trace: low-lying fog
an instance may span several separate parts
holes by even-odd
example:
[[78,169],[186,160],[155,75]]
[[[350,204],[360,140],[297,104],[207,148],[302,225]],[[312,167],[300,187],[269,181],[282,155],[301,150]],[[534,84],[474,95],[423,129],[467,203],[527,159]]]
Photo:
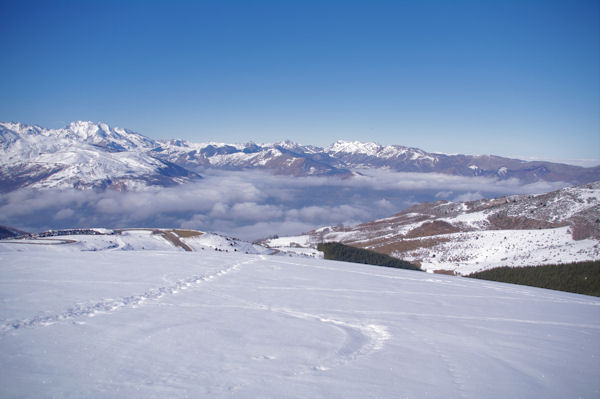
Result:
[[369,170],[361,171],[362,175],[347,179],[332,177],[293,177],[254,171],[234,172],[212,171],[203,174],[205,178],[196,183],[167,188],[156,188],[134,192],[24,189],[0,195],[0,224],[32,231],[77,227],[177,227],[219,232],[245,239],[254,240],[275,234],[292,235],[327,225],[354,224],[392,215],[405,209],[415,203],[440,200],[463,201],[521,193],[541,193],[564,187],[565,183],[549,183],[545,182],[523,185],[517,179],[502,180],[486,177],[463,177],[438,174],[408,173]]

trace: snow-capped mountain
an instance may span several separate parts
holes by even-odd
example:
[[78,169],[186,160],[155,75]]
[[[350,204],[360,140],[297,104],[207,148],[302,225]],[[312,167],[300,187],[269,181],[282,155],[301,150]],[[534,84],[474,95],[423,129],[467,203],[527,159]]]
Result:
[[85,188],[129,190],[153,185],[166,186],[179,184],[201,177],[196,174],[170,162],[153,157],[149,150],[155,147],[153,141],[141,135],[118,128],[111,128],[104,124],[96,124],[89,122],[74,122],[65,128],[56,130],[13,123],[0,123],[0,193],[21,187],[44,188]]
[[349,175],[350,171],[338,165],[334,165],[335,160],[324,154],[320,148],[309,146],[304,146],[288,141],[279,143],[259,145],[251,142],[244,145],[216,143],[195,143],[183,140],[171,140],[167,141],[158,141],[159,146],[151,151],[155,156],[189,169],[200,172],[207,168],[214,168],[230,170],[259,169],[271,171],[275,173],[299,176],[324,175]]
[[47,187],[106,188],[129,190],[153,185],[168,186],[187,182],[196,179],[207,169],[240,170],[253,169],[294,176],[327,176],[350,177],[364,169],[381,168],[400,172],[439,173],[464,176],[490,176],[500,179],[516,178],[525,183],[541,181],[581,184],[600,179],[600,167],[589,168],[546,162],[528,162],[495,156],[452,155],[429,153],[419,149],[397,145],[384,146],[374,143],[338,141],[325,148],[286,141],[268,144],[230,144],[213,142],[199,143],[176,139],[166,140],[154,140],[134,132],[100,123],[77,121],[61,129],[50,129],[18,123],[0,123],[0,191],[5,192],[22,187],[43,188]]
[[492,267],[550,264],[600,259],[600,181],[538,195],[520,195],[466,202],[455,202],[441,201],[416,205],[391,217],[349,227],[323,227],[301,236],[279,238],[265,241],[272,248],[299,247],[315,247],[317,243],[336,241],[377,251],[420,264],[422,268],[430,270],[449,270],[464,274]]
[[382,146],[372,142],[364,143],[356,141],[351,142],[339,140],[324,149],[327,154],[345,164],[354,168],[361,167],[370,167],[391,166],[398,168],[402,162],[407,166],[410,164],[412,168],[420,169],[427,168],[432,170],[439,161],[439,155],[427,153],[419,149],[397,145]]

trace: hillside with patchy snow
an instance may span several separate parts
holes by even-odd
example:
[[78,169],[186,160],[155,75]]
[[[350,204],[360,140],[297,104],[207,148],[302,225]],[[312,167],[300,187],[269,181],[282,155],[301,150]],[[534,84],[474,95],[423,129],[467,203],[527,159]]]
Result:
[[540,195],[520,195],[466,202],[453,202],[443,201],[416,205],[394,216],[351,227],[324,227],[297,237],[285,237],[265,241],[268,246],[281,249],[289,247],[313,248],[320,242],[336,241],[384,253],[419,264],[426,270],[450,271],[461,274],[465,274],[498,266],[519,266],[551,264],[600,259],[600,181],[576,187],[571,187]]
[[[258,397],[325,398],[409,397],[414,398],[592,398],[600,395],[600,344],[600,300],[593,297],[499,283],[317,259],[217,251],[231,246],[231,239],[178,230],[125,230],[120,232],[94,228],[86,231],[58,232],[51,238],[0,241],[0,396],[4,398],[30,397],[159,398],[254,398]],[[170,232],[196,248],[186,252],[166,236]]]

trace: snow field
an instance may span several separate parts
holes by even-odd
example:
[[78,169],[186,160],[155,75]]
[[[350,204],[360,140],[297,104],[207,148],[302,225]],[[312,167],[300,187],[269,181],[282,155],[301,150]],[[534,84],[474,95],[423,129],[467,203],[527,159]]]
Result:
[[78,252],[76,246],[64,245],[60,252],[43,245],[29,252],[0,252],[0,389],[1,397],[163,398],[170,397],[253,398],[259,397],[320,398],[412,397],[417,398],[531,398],[598,397],[600,390],[600,339],[600,300],[596,298],[526,287],[378,267],[312,259],[219,252],[129,251]]
[[240,252],[248,254],[269,254],[273,251],[262,246],[216,234],[210,233],[204,233],[203,235],[185,238],[180,238],[183,242],[190,246],[193,250],[198,251],[209,249],[231,252]]
[[568,263],[573,262],[600,259],[600,245],[598,241],[590,239],[573,241],[569,227],[562,228],[535,230],[497,230],[456,233],[435,236],[440,239],[451,238],[449,242],[442,242],[430,248],[423,248],[413,251],[392,254],[396,256],[411,261],[421,259],[421,268],[428,270],[452,270],[459,274],[465,275],[478,271],[501,266],[521,266]]
[[273,248],[292,247],[290,246],[295,245],[303,247],[307,247],[311,245],[310,239],[310,235],[301,235],[297,236],[289,236],[270,239],[266,241],[269,246]]
[[269,239],[265,241],[267,246],[276,250],[278,255],[291,256],[302,256],[307,257],[322,258],[323,254],[314,248],[315,244],[311,240],[311,235],[300,235],[298,236],[291,236]]

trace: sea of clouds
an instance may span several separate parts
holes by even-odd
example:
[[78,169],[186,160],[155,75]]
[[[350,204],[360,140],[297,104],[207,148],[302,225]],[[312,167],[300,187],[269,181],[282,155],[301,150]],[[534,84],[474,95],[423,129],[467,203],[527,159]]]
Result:
[[404,173],[382,170],[367,170],[352,178],[326,177],[293,177],[257,171],[230,172],[212,171],[206,173],[201,181],[168,188],[152,188],[136,191],[53,190],[23,189],[0,195],[0,224],[30,231],[79,227],[162,227],[189,228],[222,233],[249,240],[253,240],[273,235],[294,235],[322,226],[337,225],[351,225],[393,215],[418,202],[443,200],[462,201],[520,193],[542,193],[563,187],[567,184],[542,182],[524,185],[517,179],[502,180],[486,177],[466,177],[427,173]]

